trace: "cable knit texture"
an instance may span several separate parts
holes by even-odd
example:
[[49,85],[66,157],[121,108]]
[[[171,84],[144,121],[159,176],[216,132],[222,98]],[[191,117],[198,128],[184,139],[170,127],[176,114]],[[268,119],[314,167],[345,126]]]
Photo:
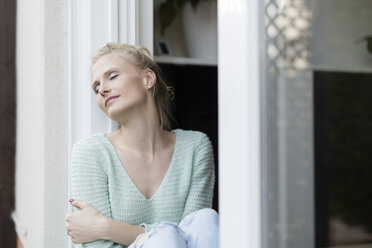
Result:
[[[105,216],[118,221],[134,225],[143,225],[148,232],[152,229],[153,225],[162,221],[172,221],[178,223],[190,213],[203,208],[211,208],[215,181],[215,175],[212,145],[207,135],[198,131],[175,129],[176,141],[171,163],[166,175],[157,191],[151,199],[147,199],[137,188],[122,165],[113,146],[104,133],[97,133],[81,140],[74,145],[72,151],[72,167],[71,171],[72,197],[89,203]],[[76,246],[81,247],[98,248],[127,247],[107,240],[98,240]]]

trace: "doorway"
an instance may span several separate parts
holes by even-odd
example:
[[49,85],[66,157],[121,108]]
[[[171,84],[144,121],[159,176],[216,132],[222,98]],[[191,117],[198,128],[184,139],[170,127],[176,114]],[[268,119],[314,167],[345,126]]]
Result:
[[369,218],[362,207],[371,205],[368,174],[371,160],[369,148],[371,143],[370,128],[370,101],[372,57],[369,47],[370,25],[372,18],[372,2],[367,0],[356,1],[340,0],[302,0],[298,1],[266,0],[261,12],[264,19],[261,26],[264,31],[264,46],[262,54],[266,90],[262,96],[266,104],[264,111],[264,121],[266,138],[264,142],[264,153],[267,157],[264,173],[267,187],[263,194],[264,204],[267,210],[263,213],[266,247],[285,248],[309,247],[370,247],[372,243],[372,235]]

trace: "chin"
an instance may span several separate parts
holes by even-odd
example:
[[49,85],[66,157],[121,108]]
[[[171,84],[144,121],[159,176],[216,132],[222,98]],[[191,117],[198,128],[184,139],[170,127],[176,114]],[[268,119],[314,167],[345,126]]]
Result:
[[116,112],[112,111],[111,113],[109,110],[109,112],[105,114],[113,121],[119,122],[122,118],[123,120],[123,113],[121,112]]
[[112,120],[118,122],[121,120],[125,119],[124,117],[129,114],[130,107],[126,106],[110,106],[106,112],[106,115]]
[[125,119],[134,114],[135,116],[139,111],[143,111],[143,103],[140,101],[133,100],[135,101],[117,102],[115,102],[107,108],[105,112],[108,117],[112,120],[117,122],[121,120]]

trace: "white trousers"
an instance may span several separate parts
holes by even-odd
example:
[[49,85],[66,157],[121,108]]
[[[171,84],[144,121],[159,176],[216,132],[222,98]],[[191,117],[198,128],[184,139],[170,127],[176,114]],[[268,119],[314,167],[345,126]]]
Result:
[[[132,244],[128,248],[206,248],[219,248],[219,223],[218,214],[214,209],[204,208],[188,215],[178,224],[174,222],[165,221],[158,224],[149,232],[147,233],[140,234]],[[137,240],[148,233],[147,236],[138,247],[135,246]]]

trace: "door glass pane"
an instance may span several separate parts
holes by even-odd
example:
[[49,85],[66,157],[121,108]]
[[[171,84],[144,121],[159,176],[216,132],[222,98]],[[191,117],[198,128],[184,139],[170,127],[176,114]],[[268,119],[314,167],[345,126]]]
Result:
[[372,179],[372,79],[372,0],[265,0],[262,14],[264,72],[263,89],[265,130],[264,141],[264,190],[264,247],[276,248],[323,247],[372,247]]

